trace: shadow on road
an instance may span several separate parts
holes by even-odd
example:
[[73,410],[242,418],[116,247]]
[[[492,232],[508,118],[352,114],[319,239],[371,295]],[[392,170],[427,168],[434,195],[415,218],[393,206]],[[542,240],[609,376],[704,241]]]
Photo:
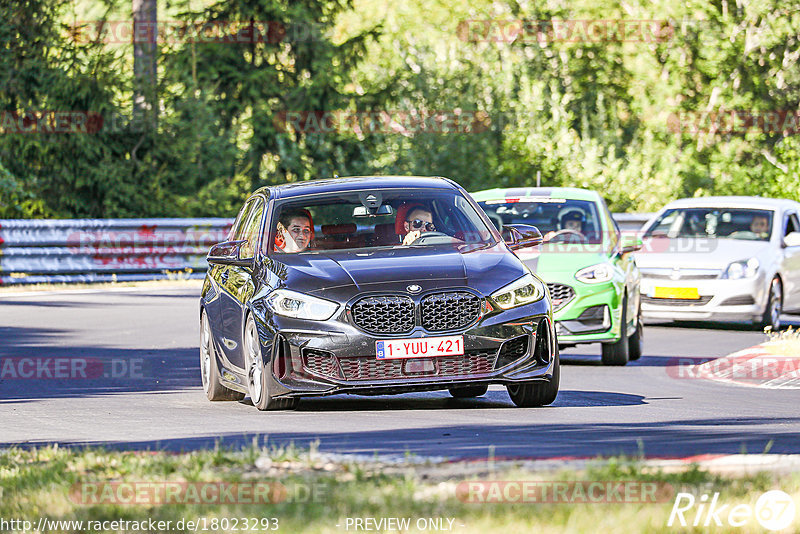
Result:
[[71,346],[64,338],[70,333],[59,329],[0,327],[0,404],[24,402],[46,399],[85,397],[120,393],[173,391],[201,387],[198,348],[143,349],[81,346]]
[[[335,432],[293,431],[262,433],[229,433],[152,441],[100,442],[90,444],[125,450],[156,450],[179,451],[221,447],[236,449],[249,447],[255,442],[263,446],[284,446],[292,444],[303,448],[316,444],[321,452],[370,454],[440,456],[457,459],[496,457],[509,458],[593,457],[623,454],[653,457],[682,457],[699,454],[761,453],[767,450],[771,453],[796,453],[800,433],[775,430],[776,426],[800,423],[800,418],[749,418],[719,419],[711,418],[656,422],[599,422],[593,423],[481,424],[351,432],[344,429]],[[291,411],[254,415],[289,420]],[[24,444],[0,443],[0,446],[18,445],[23,447],[42,446],[44,442],[29,442]],[[59,442],[66,446],[85,446],[89,443]],[[759,428],[767,425],[773,428]]]

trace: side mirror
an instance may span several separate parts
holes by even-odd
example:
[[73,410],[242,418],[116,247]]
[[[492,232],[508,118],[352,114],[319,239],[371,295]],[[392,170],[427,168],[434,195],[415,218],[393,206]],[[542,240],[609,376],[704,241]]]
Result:
[[792,232],[785,236],[783,242],[786,247],[793,247],[800,246],[800,232]]
[[620,245],[620,253],[623,254],[634,252],[639,250],[643,247],[643,243],[641,238],[636,235],[626,234],[621,236]]
[[507,224],[503,229],[502,235],[504,240],[511,250],[517,250],[523,248],[535,246],[541,244],[543,240],[542,235],[538,229],[534,226],[522,224]]
[[238,240],[236,241],[228,241],[219,243],[212,246],[207,256],[208,264],[230,265],[246,267],[252,267],[254,262],[254,258],[241,258],[241,251],[242,247],[248,240]]

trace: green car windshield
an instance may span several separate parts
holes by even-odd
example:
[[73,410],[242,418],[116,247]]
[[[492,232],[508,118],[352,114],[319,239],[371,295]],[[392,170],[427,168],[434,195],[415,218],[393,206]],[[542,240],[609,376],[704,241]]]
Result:
[[544,237],[545,242],[567,241],[594,244],[602,244],[603,232],[596,203],[592,201],[545,197],[527,197],[513,200],[487,200],[479,203],[500,232],[507,224],[524,224],[536,226]]

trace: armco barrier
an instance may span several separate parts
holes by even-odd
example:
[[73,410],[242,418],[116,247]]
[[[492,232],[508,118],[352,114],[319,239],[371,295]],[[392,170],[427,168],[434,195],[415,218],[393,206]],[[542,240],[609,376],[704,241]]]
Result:
[[[233,220],[221,218],[197,219],[82,219],[56,220],[0,220],[0,285],[44,283],[64,283],[130,281],[175,278],[202,278],[208,267],[206,255],[211,245],[226,240]],[[649,219],[649,214],[615,214],[614,216],[623,231],[637,230]]]
[[0,285],[40,283],[126,281],[155,279],[173,277],[202,277],[208,266],[205,257],[210,246],[226,239],[232,223],[231,219],[213,218],[197,219],[119,219],[103,220],[81,219],[59,220],[0,220]]

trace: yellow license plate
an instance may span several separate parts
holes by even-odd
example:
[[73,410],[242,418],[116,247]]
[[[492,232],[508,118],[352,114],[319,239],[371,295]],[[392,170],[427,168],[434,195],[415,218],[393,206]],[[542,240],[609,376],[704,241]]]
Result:
[[671,287],[655,287],[654,296],[656,298],[668,298],[677,299],[698,300],[700,296],[697,288]]

